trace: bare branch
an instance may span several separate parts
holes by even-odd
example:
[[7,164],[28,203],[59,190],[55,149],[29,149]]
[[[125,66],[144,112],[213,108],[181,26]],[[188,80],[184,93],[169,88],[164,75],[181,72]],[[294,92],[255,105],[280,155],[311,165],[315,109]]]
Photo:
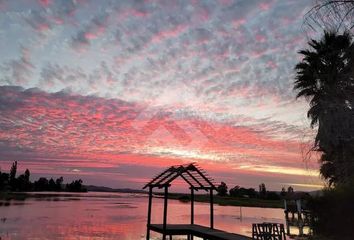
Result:
[[319,29],[321,33],[323,30],[339,32],[342,31],[349,31],[353,29],[354,23],[354,0],[319,0],[316,5],[307,12],[304,17],[304,26],[309,30],[317,32]]

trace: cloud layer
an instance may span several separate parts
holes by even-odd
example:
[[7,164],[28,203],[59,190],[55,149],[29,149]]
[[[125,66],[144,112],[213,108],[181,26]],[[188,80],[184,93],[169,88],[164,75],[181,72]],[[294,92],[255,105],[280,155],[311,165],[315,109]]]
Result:
[[247,171],[257,173],[272,173],[277,172],[281,175],[305,175],[312,177],[316,175],[306,171],[299,161],[301,157],[301,136],[305,130],[297,127],[278,123],[264,119],[260,121],[249,118],[247,126],[242,126],[241,122],[247,120],[240,116],[227,122],[223,122],[187,113],[183,114],[172,109],[152,109],[143,105],[129,103],[124,101],[90,96],[74,95],[66,92],[48,93],[35,89],[24,90],[18,87],[0,87],[0,137],[2,160],[8,161],[17,159],[39,165],[49,166],[58,164],[52,159],[60,159],[61,167],[53,172],[59,174],[65,169],[70,172],[85,172],[86,168],[90,166],[98,170],[102,167],[117,166],[131,164],[131,158],[135,155],[137,165],[144,165],[152,167],[163,166],[175,162],[197,161],[206,164],[213,164],[217,168],[227,164],[229,169],[236,171]]
[[[306,184],[294,176],[307,175],[311,185],[320,181],[305,169],[301,154],[302,146],[313,137],[305,117],[306,103],[295,100],[292,88],[294,66],[299,59],[296,52],[305,46],[306,38],[301,28],[303,14],[311,7],[308,1],[254,0],[180,1],[101,1],[98,6],[96,1],[84,0],[31,0],[22,5],[19,1],[4,1],[0,4],[0,46],[3,51],[0,61],[0,148],[2,166],[17,158],[33,165],[37,172],[61,174],[83,174],[88,179],[93,179],[93,173],[103,171],[108,176],[115,176],[124,182],[140,182],[137,172],[124,166],[136,165],[150,167],[156,170],[173,162],[199,161],[215,170],[220,178],[234,174],[240,174],[247,185],[255,175],[261,181],[291,183]],[[129,180],[127,175],[136,176]],[[229,181],[236,182],[231,176]]]

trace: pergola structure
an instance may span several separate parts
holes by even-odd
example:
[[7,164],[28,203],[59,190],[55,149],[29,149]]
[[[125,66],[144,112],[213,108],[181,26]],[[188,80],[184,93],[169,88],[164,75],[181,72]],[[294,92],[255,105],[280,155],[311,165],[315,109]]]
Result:
[[[193,234],[188,233],[192,230],[188,229],[184,226],[193,227],[203,227],[198,225],[194,225],[194,192],[200,190],[204,190],[210,193],[210,229],[214,229],[214,220],[213,197],[213,190],[217,190],[213,182],[213,179],[208,176],[205,171],[200,168],[195,162],[190,164],[172,166],[167,169],[153,178],[150,182],[145,185],[143,189],[149,188],[148,218],[147,221],[147,232],[146,239],[149,240],[150,238],[150,230],[154,230],[163,234],[163,240],[165,240],[167,235],[170,235],[171,240],[173,234],[178,235],[181,233],[181,235],[188,235],[189,239],[193,238]],[[168,229],[167,220],[168,194],[168,189],[173,181],[179,177],[183,179],[190,187],[191,193],[191,218],[190,225],[182,225],[185,227],[183,229],[181,225],[172,229],[171,225]],[[164,188],[164,199],[163,224],[151,224],[152,195],[154,188]]]

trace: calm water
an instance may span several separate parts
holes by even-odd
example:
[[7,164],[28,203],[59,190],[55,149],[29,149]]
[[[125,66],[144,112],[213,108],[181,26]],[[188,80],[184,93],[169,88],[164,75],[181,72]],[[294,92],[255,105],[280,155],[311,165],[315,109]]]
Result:
[[[48,197],[35,199],[31,198],[24,201],[13,201],[6,203],[2,202],[0,208],[0,240],[46,239],[55,240],[59,239],[72,240],[82,240],[87,239],[94,240],[109,239],[122,240],[134,240],[145,239],[147,208],[147,196],[139,194],[105,193],[95,193],[89,192],[72,196]],[[251,223],[267,221],[284,223],[283,209],[246,208],[242,206],[242,217],[240,217],[240,207],[219,206],[215,204],[215,228],[251,236]],[[168,223],[190,223],[190,204],[174,200],[169,200]],[[195,223],[199,224],[208,225],[209,221],[209,204],[195,203]],[[153,198],[153,207],[152,223],[161,223],[163,202],[159,199]],[[159,235],[152,234],[153,239],[159,239]]]

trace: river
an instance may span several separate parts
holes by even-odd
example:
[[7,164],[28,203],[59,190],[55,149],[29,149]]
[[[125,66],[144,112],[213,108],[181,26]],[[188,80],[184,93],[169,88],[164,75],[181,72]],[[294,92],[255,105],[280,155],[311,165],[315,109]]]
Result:
[[[66,194],[60,193],[60,196],[49,196],[38,198],[31,198],[21,201],[11,201],[5,202],[0,200],[0,240],[7,240],[60,240],[136,240],[145,239],[147,212],[147,195],[143,194],[113,193],[104,193],[88,192],[90,193]],[[251,236],[251,224],[258,222],[273,222],[284,223],[284,214],[282,209],[223,206],[214,205],[214,224],[216,228],[245,235]],[[168,211],[168,223],[190,223],[190,204],[181,202],[177,200],[169,200]],[[209,205],[205,203],[195,203],[195,223],[205,225],[209,224]],[[163,205],[162,199],[153,198],[152,223],[162,223]],[[161,239],[159,235],[152,233],[151,239]]]

